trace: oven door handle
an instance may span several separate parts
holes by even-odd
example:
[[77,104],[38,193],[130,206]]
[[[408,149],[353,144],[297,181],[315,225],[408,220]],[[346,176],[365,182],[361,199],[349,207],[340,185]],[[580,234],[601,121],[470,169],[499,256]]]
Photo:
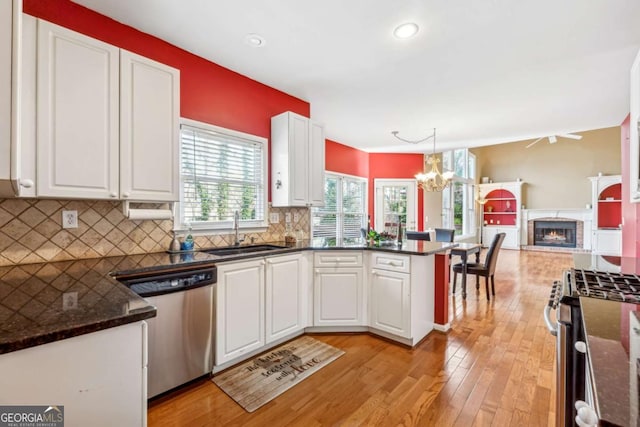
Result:
[[557,323],[552,322],[551,320],[550,313],[552,308],[550,305],[546,305],[543,312],[544,319],[547,327],[551,335],[556,336],[558,331]]

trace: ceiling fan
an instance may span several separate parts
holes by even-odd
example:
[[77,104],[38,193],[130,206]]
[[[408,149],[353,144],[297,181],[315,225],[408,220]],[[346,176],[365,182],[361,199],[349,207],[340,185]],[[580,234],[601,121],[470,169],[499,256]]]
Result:
[[526,148],[529,148],[534,145],[538,142],[546,138],[548,138],[550,144],[553,144],[557,142],[557,138],[566,138],[571,139],[578,140],[582,139],[582,135],[570,134],[557,134],[559,135],[544,136],[539,138],[526,146]]

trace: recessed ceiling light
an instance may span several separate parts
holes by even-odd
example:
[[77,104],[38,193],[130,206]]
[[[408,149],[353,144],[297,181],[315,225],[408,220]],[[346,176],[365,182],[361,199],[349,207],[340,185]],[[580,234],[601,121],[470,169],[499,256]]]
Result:
[[250,46],[255,48],[262,47],[266,45],[266,40],[261,36],[257,34],[247,34],[245,37],[245,43]]
[[413,37],[418,32],[419,28],[417,24],[413,23],[404,23],[395,28],[393,32],[394,36],[399,39],[407,39]]

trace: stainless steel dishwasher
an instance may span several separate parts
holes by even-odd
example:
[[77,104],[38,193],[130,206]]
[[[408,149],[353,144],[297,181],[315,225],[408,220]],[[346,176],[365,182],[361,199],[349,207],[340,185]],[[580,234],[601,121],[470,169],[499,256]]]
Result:
[[217,279],[217,271],[215,265],[202,268],[191,268],[175,272],[129,274],[125,277],[115,277],[120,281],[157,308],[157,317],[148,320],[148,343],[149,347],[148,374],[148,397],[151,398],[211,372],[213,365],[213,287]]

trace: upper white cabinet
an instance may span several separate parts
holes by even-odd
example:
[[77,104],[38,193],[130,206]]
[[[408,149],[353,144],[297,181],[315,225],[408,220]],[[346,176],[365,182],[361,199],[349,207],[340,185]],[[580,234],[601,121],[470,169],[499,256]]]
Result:
[[45,197],[171,201],[179,199],[179,129],[179,71],[62,27],[39,19],[37,41],[37,195]]
[[39,19],[38,24],[37,92],[37,163],[38,167],[37,196],[58,197],[76,197],[92,199],[118,198],[119,114],[119,48]]
[[630,172],[630,194],[631,202],[640,202],[640,133],[640,51],[639,51],[632,66],[630,76],[631,79],[630,84],[630,148],[629,152]]
[[325,145],[324,130],[323,126],[303,116],[290,112],[286,112],[271,118],[272,202],[273,207],[294,206],[324,206],[324,185]]
[[15,194],[17,188],[16,175],[16,153],[19,130],[18,116],[20,87],[19,82],[20,60],[20,52],[21,2],[16,0],[0,0],[0,197],[11,196]]
[[173,68],[133,53],[121,50],[120,57],[120,194],[123,199],[169,201],[179,200],[179,71]]

